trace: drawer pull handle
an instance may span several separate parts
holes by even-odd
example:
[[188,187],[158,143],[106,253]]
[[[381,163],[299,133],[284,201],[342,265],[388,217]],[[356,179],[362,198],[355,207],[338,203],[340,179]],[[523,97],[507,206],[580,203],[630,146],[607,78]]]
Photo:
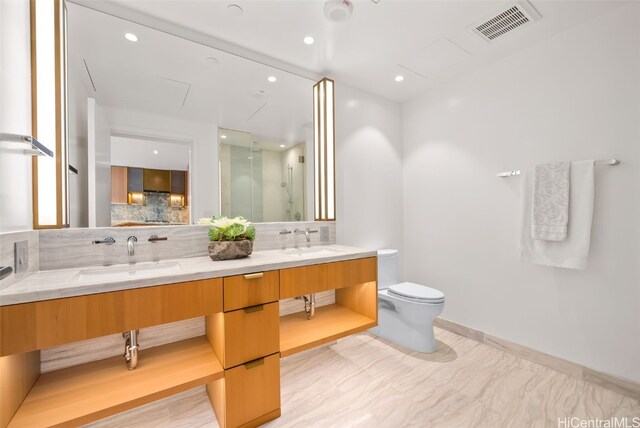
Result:
[[262,304],[253,306],[245,308],[244,309],[245,313],[250,313],[262,311],[264,309],[264,305]]
[[247,370],[250,369],[260,366],[264,364],[264,357],[245,363],[244,365]]
[[259,272],[259,273],[248,274],[244,275],[244,278],[247,280],[251,280],[263,278],[264,274],[263,272]]

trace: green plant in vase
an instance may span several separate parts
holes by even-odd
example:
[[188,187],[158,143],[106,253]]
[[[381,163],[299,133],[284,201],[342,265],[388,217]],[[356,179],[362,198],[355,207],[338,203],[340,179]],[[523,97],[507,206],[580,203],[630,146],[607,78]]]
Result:
[[209,237],[209,254],[212,260],[227,260],[246,257],[252,253],[253,245],[256,233],[255,226],[242,217],[231,218],[214,216],[212,219],[200,219],[199,224],[210,224],[211,226],[208,233]]

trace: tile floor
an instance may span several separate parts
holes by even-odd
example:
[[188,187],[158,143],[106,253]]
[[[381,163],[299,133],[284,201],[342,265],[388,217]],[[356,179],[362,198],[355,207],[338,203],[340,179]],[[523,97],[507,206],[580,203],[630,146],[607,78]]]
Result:
[[[438,351],[432,354],[421,354],[409,351],[367,333],[358,334],[341,340],[330,346],[304,352],[281,360],[282,416],[266,425],[270,427],[489,427],[558,427],[558,418],[575,417],[586,419],[620,417],[640,417],[640,402],[590,383],[569,376],[444,330],[436,329]],[[218,427],[203,386],[88,425],[92,427],[151,427],[155,428],[204,427]]]

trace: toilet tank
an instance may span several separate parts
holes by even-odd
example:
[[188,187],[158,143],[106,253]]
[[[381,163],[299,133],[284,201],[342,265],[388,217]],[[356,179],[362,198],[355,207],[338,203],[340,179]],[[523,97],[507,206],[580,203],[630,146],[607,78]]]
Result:
[[382,249],[378,251],[378,289],[386,288],[399,282],[399,257],[398,250],[392,249]]

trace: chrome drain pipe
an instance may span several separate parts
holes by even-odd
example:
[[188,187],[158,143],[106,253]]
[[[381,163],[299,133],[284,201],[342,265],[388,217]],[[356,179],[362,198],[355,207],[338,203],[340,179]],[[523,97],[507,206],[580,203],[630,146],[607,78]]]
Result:
[[125,349],[124,356],[130,371],[135,369],[138,363],[138,357],[139,345],[137,336],[140,330],[133,330],[122,333],[122,334],[125,339]]
[[304,295],[300,296],[296,296],[295,299],[302,300],[304,300],[304,309],[306,316],[308,320],[312,319],[315,314],[316,302],[314,293],[312,293],[308,297]]

